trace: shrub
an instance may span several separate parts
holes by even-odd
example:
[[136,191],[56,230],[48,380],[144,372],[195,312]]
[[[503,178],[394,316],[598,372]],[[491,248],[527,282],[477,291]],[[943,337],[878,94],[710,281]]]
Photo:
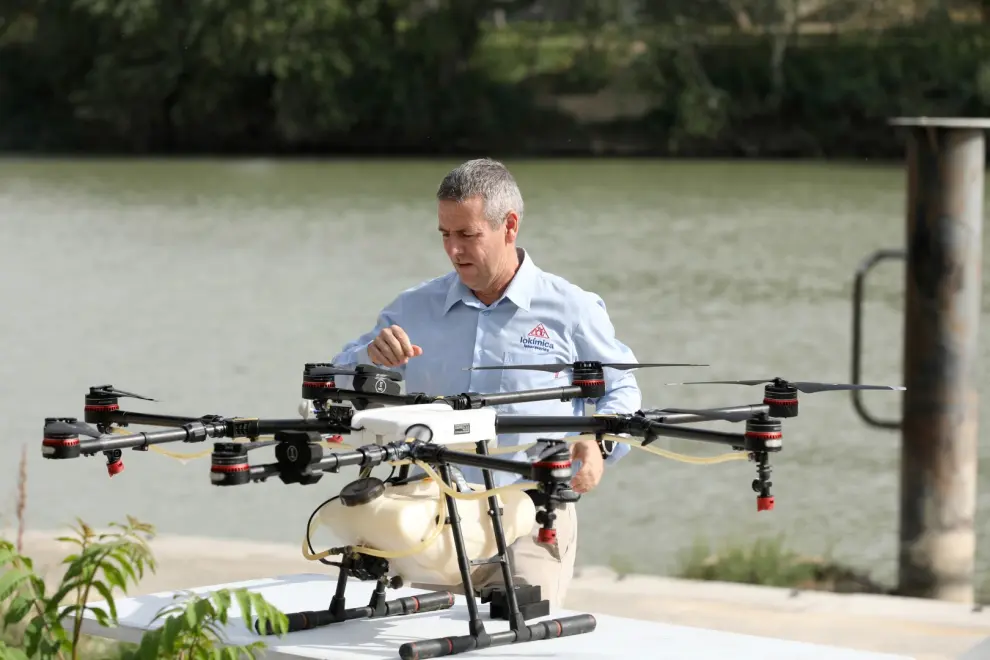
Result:
[[[147,541],[154,537],[153,527],[128,516],[126,523],[112,523],[108,532],[98,533],[80,520],[74,529],[75,535],[57,538],[78,547],[60,562],[66,568],[57,587],[50,592],[44,578],[36,571],[32,559],[19,552],[12,542],[0,538],[0,610],[3,616],[2,630],[13,645],[0,640],[0,658],[12,660],[78,659],[83,657],[85,637],[82,632],[84,616],[88,611],[102,627],[118,626],[114,589],[124,593],[140,581],[146,571],[154,572],[157,566]],[[230,657],[235,659],[265,646],[260,640],[244,646],[225,645],[222,628],[229,621],[229,606],[237,601],[246,626],[256,617],[261,625],[269,624],[278,636],[287,632],[287,618],[261,596],[244,589],[231,590],[223,589],[204,597],[184,592],[176,596],[177,602],[162,609],[152,621],[161,624],[146,632],[139,645],[119,646],[120,656],[137,659]],[[103,602],[100,606],[90,604],[91,596],[99,596]]]

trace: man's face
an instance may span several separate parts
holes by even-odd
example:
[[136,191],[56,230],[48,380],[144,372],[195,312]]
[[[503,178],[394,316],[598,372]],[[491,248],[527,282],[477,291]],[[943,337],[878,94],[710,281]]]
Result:
[[499,228],[493,230],[483,213],[483,201],[479,196],[463,202],[438,201],[439,229],[442,235],[444,248],[460,279],[466,286],[475,291],[486,291],[500,283],[505,277],[505,270],[510,261],[509,256],[514,253],[514,244],[518,223],[517,215],[511,211]]

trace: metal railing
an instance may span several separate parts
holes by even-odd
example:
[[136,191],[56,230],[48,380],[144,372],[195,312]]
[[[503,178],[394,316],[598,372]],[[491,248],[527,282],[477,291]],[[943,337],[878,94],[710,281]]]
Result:
[[[856,272],[854,283],[852,301],[853,308],[852,313],[852,339],[851,384],[861,384],[862,325],[862,310],[863,294],[866,275],[877,265],[882,261],[896,259],[905,259],[906,251],[902,249],[881,249],[874,252],[861,262]],[[869,413],[862,400],[862,390],[851,390],[851,395],[854,407],[859,416],[868,424],[875,427],[894,430],[902,428],[902,420],[880,420]]]

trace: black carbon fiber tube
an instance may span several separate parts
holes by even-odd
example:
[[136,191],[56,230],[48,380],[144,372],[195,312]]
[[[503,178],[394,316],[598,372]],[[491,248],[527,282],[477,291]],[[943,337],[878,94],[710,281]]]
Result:
[[402,615],[444,610],[453,606],[455,598],[454,593],[443,591],[425,593],[412,597],[402,597],[385,602],[386,616]]
[[[528,625],[519,633],[511,630],[489,633],[489,640],[484,648],[577,635],[593,631],[596,626],[596,620],[592,614],[580,614],[573,616],[543,621]],[[399,649],[399,655],[402,660],[422,660],[461,653],[479,648],[477,639],[470,635],[464,635],[404,643]]]
[[[403,597],[384,602],[385,614],[376,614],[370,605],[346,609],[340,616],[329,610],[303,611],[287,614],[288,632],[293,632],[311,629],[351,620],[366,618],[378,618],[443,610],[451,607],[454,603],[455,597],[453,593],[444,591],[426,593],[412,597]],[[272,626],[267,625],[263,634],[257,621],[255,628],[260,634],[273,635]]]

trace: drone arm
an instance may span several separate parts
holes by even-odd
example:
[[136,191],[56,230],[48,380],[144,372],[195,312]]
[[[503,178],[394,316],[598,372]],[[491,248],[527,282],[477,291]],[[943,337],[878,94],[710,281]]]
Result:
[[441,460],[453,464],[515,474],[528,479],[533,479],[533,465],[527,461],[512,460],[489,455],[461,452],[430,444],[423,444],[418,447],[414,454],[418,458],[422,458],[428,461]]
[[477,408],[498,405],[551,400],[565,400],[580,397],[582,393],[582,387],[571,386],[556,388],[546,388],[513,392],[507,392],[483,394],[478,395],[470,394],[455,395],[450,397],[443,397],[448,401],[454,403],[456,408],[459,404],[470,408]]
[[613,419],[615,425],[621,424],[619,417],[555,416],[541,416],[513,414],[498,414],[495,422],[497,434],[542,433],[557,433],[561,432],[571,434],[604,433],[615,434],[623,431],[611,428]]
[[670,411],[662,409],[653,409],[642,412],[648,419],[665,424],[684,424],[711,421],[715,421],[721,417],[742,420],[756,415],[769,413],[769,406],[765,404],[757,404],[755,405],[747,405],[708,409],[701,413]]
[[450,450],[440,445],[418,442],[396,442],[384,445],[365,445],[352,451],[323,454],[319,452],[306,451],[297,443],[297,451],[282,453],[277,462],[251,466],[247,459],[247,447],[241,444],[218,443],[214,446],[212,469],[214,485],[237,485],[253,481],[263,481],[276,475],[289,483],[315,483],[318,479],[317,473],[337,471],[344,466],[375,467],[383,463],[408,459],[419,460],[429,463],[443,461],[448,463],[509,472],[531,478],[534,473],[534,466],[528,462]]
[[340,468],[349,466],[374,467],[383,463],[407,459],[413,451],[413,443],[400,442],[383,445],[365,445],[352,451],[326,453],[314,442],[313,431],[299,435],[290,432],[291,439],[276,437],[276,461],[271,463],[250,465],[247,453],[251,447],[241,443],[218,442],[214,445],[211,467],[211,482],[218,486],[230,486],[265,481],[271,477],[278,477],[285,483],[299,483],[305,485],[317,483],[325,472],[337,472]]
[[660,436],[728,445],[741,450],[749,447],[751,443],[745,434],[695,428],[686,428],[681,426],[656,422],[641,414],[623,414],[586,417],[511,415],[497,415],[496,420],[496,429],[498,433],[529,433],[562,432],[578,434],[595,434],[626,435],[645,438],[643,445],[648,444]]
[[[695,428],[688,428],[676,425],[650,421],[645,421],[646,434],[650,435],[726,445],[741,451],[749,448],[753,444],[746,434]],[[643,444],[649,444],[653,440],[649,438]]]
[[[206,423],[198,421],[193,421],[180,428],[151,432],[140,432],[131,434],[103,436],[99,438],[91,438],[81,439],[77,445],[78,451],[73,453],[80,455],[88,455],[111,450],[146,446],[170,442],[182,441],[195,442],[204,440],[208,437],[221,437],[226,431],[228,426],[224,423]],[[52,454],[52,458],[71,457],[71,455],[58,456]],[[46,449],[52,445],[46,444]]]
[[199,420],[201,418],[136,412],[121,410],[114,410],[91,415],[87,410],[85,421],[90,423],[117,424],[121,426],[134,425],[152,426],[179,427]]

